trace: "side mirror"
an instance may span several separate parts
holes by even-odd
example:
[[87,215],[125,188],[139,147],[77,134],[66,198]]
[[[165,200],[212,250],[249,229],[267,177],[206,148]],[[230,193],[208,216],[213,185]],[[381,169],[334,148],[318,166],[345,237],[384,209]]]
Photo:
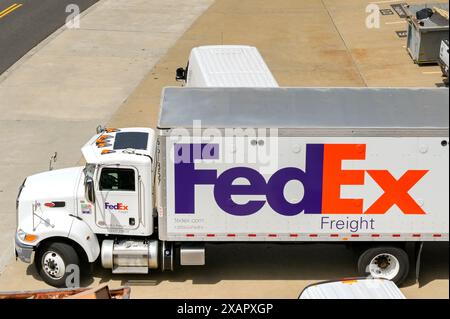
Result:
[[87,177],[85,181],[85,196],[91,203],[95,203],[95,197],[94,186],[94,182],[92,178],[88,177]]
[[181,67],[176,69],[176,81],[185,81],[187,76],[186,71],[184,68]]

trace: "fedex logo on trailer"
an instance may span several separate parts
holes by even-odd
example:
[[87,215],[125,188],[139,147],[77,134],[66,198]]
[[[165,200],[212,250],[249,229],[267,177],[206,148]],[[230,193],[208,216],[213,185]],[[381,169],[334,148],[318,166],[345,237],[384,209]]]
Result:
[[[422,215],[426,213],[410,195],[409,190],[419,182],[429,170],[407,170],[398,180],[387,170],[342,170],[342,160],[365,160],[366,152],[366,144],[306,144],[306,164],[304,170],[296,167],[285,167],[272,174],[268,181],[256,170],[246,167],[234,167],[223,172],[219,175],[216,169],[195,169],[194,160],[203,159],[219,159],[219,144],[175,144],[175,214],[195,214],[195,185],[213,185],[215,201],[220,208],[227,213],[237,216],[247,216],[258,212],[266,203],[278,214],[286,216],[294,216],[301,213],[308,214],[385,214],[394,204],[406,215]],[[341,185],[365,185],[365,172],[380,186],[384,193],[367,209],[363,211],[363,198],[340,198]],[[292,180],[302,182],[304,189],[304,196],[299,202],[295,203],[288,202],[284,196],[285,185]],[[265,195],[266,200],[250,200],[244,204],[237,204],[232,199],[232,195]],[[243,178],[248,181],[248,185],[232,185],[237,178]]]

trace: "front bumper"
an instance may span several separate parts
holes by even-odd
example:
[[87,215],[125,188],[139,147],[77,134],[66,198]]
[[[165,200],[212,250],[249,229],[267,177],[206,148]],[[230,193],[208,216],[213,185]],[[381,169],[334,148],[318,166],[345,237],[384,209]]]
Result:
[[34,247],[29,245],[26,245],[20,242],[16,235],[15,240],[15,251],[16,261],[18,257],[22,262],[28,263],[32,263],[34,258]]

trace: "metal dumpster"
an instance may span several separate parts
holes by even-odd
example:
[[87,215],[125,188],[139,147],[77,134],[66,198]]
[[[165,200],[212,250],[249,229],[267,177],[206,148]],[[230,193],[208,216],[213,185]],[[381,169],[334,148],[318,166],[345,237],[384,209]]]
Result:
[[438,3],[436,4],[409,5],[404,7],[407,14],[408,29],[407,36],[407,49],[414,62],[418,64],[433,63],[437,63],[438,62],[441,40],[449,40],[449,20],[438,13],[435,12],[432,16],[426,19],[418,20],[415,13],[425,8],[437,8],[442,9],[448,12],[449,8],[449,3]]

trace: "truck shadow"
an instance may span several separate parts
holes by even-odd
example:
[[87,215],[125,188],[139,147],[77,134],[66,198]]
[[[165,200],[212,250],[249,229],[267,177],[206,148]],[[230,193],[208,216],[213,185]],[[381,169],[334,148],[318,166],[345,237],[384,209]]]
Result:
[[420,275],[419,280],[419,287],[424,286],[433,281],[437,279],[449,279],[449,242],[430,242],[426,243],[425,242],[422,258]]
[[[304,245],[234,244],[223,244],[219,245],[207,245],[206,266],[183,266],[175,265],[175,272],[165,272],[155,271],[149,275],[113,275],[109,272],[97,267],[94,276],[103,278],[103,281],[114,280],[121,280],[123,285],[139,283],[151,285],[157,285],[164,281],[175,282],[182,282],[190,280],[194,284],[205,284],[209,285],[218,283],[223,280],[294,280],[309,279],[316,280],[348,277],[356,275],[355,257],[351,251],[340,245],[324,245],[320,244]],[[339,259],[339,268],[331,266]]]
[[[194,284],[212,285],[224,280],[309,280],[314,281],[338,279],[358,276],[356,269],[357,258],[353,252],[340,245],[319,244],[303,245],[276,245],[262,244],[258,245],[250,244],[225,244],[207,246],[206,266],[176,267],[174,272],[151,271],[150,275],[114,275],[109,271],[96,266],[93,273],[94,277],[101,278],[99,282],[107,282],[111,280],[120,280],[122,285],[141,285],[156,286],[163,282],[182,282],[190,280]],[[430,242],[425,244],[422,259],[422,265],[419,283],[421,287],[437,279],[448,279],[448,242]],[[415,284],[415,268],[412,264],[410,275],[402,286],[410,286]],[[93,278],[86,278],[83,284],[91,283]]]

